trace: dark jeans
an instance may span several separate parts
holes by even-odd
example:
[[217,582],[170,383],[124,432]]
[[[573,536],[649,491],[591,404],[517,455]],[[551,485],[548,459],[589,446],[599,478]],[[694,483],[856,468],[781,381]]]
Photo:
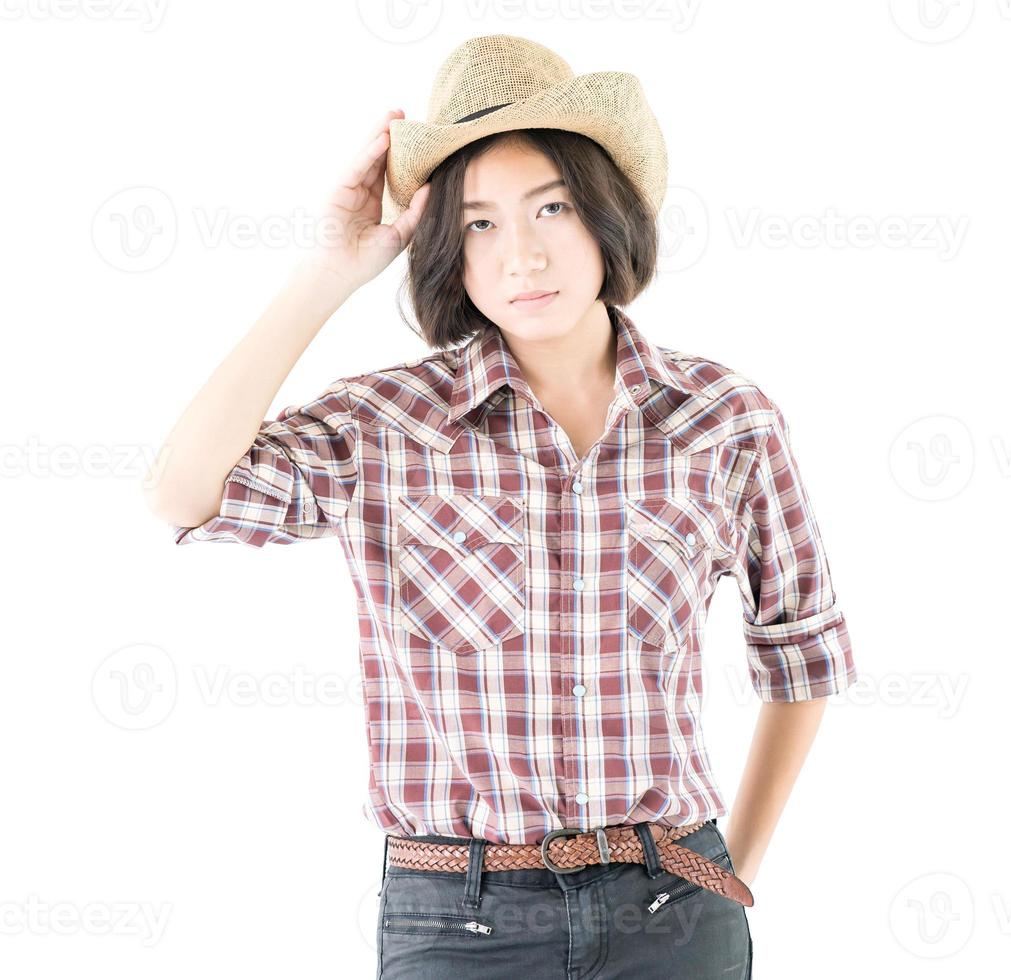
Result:
[[[636,827],[649,859],[649,864],[613,863],[562,875],[545,868],[490,872],[481,870],[484,840],[423,835],[418,840],[469,844],[471,869],[464,873],[419,871],[390,865],[384,872],[377,929],[377,980],[591,980],[690,978],[694,980],[750,980],[752,943],[745,907],[663,870],[646,823]],[[725,842],[714,820],[676,842],[734,871]]]

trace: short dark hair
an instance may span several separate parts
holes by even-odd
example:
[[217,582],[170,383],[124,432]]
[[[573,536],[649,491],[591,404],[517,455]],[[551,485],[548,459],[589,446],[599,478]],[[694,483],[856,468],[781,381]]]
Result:
[[[429,195],[425,210],[408,247],[408,269],[400,288],[407,287],[420,329],[418,333],[432,348],[444,348],[460,344],[491,323],[470,300],[463,285],[463,258],[464,228],[461,220],[465,169],[470,161],[498,144],[518,140],[543,153],[556,165],[570,192],[575,212],[600,245],[605,272],[598,298],[608,306],[625,305],[642,292],[655,277],[659,242],[656,216],[648,202],[596,141],[577,133],[553,128],[513,130],[494,134],[464,145],[431,172]],[[401,318],[414,329],[405,316],[398,300]]]

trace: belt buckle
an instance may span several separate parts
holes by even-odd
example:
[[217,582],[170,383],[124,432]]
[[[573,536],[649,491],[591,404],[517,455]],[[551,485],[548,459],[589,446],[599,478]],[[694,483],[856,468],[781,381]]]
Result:
[[[587,833],[576,828],[559,828],[549,832],[543,839],[541,845],[541,856],[546,867],[553,872],[562,874],[571,873],[585,869],[587,865],[583,864],[573,867],[561,867],[553,863],[547,855],[551,840],[559,836]],[[611,856],[605,833],[605,829],[602,825],[595,831],[602,864],[610,864]]]

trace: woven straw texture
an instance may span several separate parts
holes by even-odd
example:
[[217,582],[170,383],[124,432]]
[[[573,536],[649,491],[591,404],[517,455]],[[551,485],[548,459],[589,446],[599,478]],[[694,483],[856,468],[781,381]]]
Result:
[[[567,63],[550,49],[526,38],[500,34],[472,38],[453,50],[438,70],[429,99],[426,122],[392,119],[383,200],[383,224],[389,224],[408,206],[413,195],[439,163],[462,146],[490,134],[524,128],[555,128],[583,134],[599,143],[641,192],[656,213],[662,206],[667,180],[667,152],[662,132],[636,76],[624,72],[604,71],[575,76]],[[466,122],[456,121],[488,109],[494,110]]]

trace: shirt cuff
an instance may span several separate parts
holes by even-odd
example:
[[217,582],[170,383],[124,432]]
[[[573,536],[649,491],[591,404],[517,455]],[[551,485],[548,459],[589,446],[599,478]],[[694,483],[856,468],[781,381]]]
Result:
[[286,534],[284,530],[286,526],[293,531],[297,525],[315,524],[317,517],[316,501],[310,493],[303,494],[301,501],[291,496],[293,483],[280,472],[271,482],[254,475],[248,468],[238,465],[226,477],[219,513],[202,524],[192,528],[171,526],[175,544],[187,544],[203,541],[232,541],[260,547],[269,542],[291,543],[299,538],[295,533]]
[[842,691],[857,679],[849,636],[843,613],[835,606],[823,612],[794,621],[765,625],[744,624],[750,678],[754,689],[762,701],[799,701],[825,697]]

